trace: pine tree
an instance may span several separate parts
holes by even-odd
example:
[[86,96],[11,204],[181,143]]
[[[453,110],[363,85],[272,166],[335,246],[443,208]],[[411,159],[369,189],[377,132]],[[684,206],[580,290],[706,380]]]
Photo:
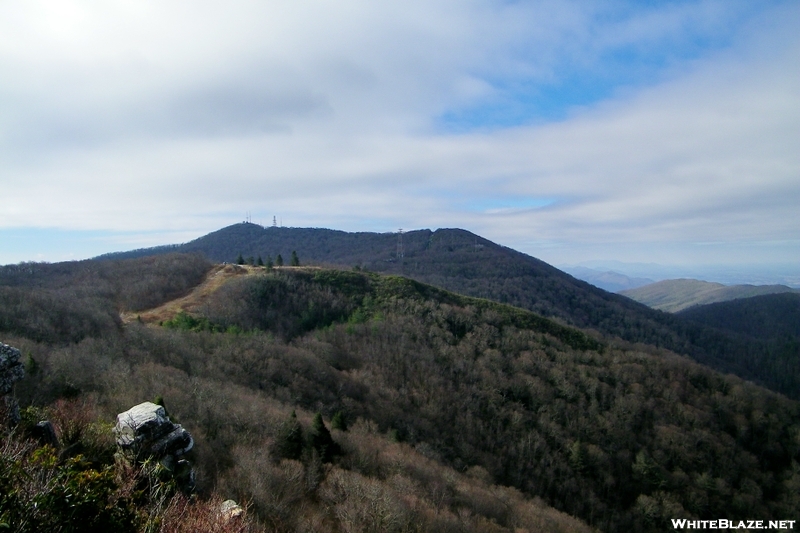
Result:
[[323,462],[330,462],[335,454],[339,454],[339,448],[333,440],[330,432],[325,425],[320,413],[316,413],[313,419],[309,435],[309,444],[312,449],[316,450]]
[[256,265],[262,267],[264,266],[264,263],[259,253],[257,260]]
[[281,267],[283,266],[283,259],[281,255],[279,254],[278,254],[275,262],[276,266]]
[[243,265],[245,261],[241,253],[240,252],[236,260],[236,264],[239,265]]
[[347,431],[347,425],[344,414],[341,410],[336,412],[331,420],[331,428],[336,429],[342,431]]
[[299,266],[300,264],[296,251],[292,251],[290,262],[291,266]]
[[267,261],[266,263],[266,267],[268,270],[273,268],[273,261],[271,257],[271,256],[268,255]]
[[296,413],[293,410],[289,419],[282,423],[278,430],[273,446],[273,454],[280,458],[299,460],[303,452],[303,434],[302,427],[296,417]]

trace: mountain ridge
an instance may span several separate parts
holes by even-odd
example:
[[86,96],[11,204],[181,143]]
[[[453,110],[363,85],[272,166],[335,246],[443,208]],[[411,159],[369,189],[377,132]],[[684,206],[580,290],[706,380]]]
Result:
[[[572,276],[540,260],[461,229],[416,230],[403,233],[351,233],[330,229],[263,227],[248,222],[229,226],[174,248],[155,249],[158,254],[170,251],[201,253],[212,260],[234,262],[238,256],[265,259],[281,254],[286,259],[295,250],[303,264],[308,263],[363,269],[386,274],[398,274],[460,294],[511,304],[579,328],[590,329],[635,343],[649,344],[683,354],[723,372],[730,372],[796,398],[800,398],[800,354],[787,365],[767,344],[757,339],[743,338],[651,308],[622,295],[610,293]],[[105,259],[147,255],[147,249],[133,253],[109,255]]]
[[703,305],[768,294],[785,293],[800,293],[800,289],[796,289],[783,285],[731,285],[684,278],[685,279],[664,280],[639,287],[621,291],[619,293],[655,309],[673,313],[679,312],[694,306]]

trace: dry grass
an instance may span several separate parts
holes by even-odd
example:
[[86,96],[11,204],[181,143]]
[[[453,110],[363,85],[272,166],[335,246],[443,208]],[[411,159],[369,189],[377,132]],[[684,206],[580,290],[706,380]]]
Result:
[[218,497],[205,501],[192,501],[181,495],[177,495],[170,502],[164,512],[158,533],[257,533],[265,531],[260,527],[254,524],[246,515],[246,511],[237,516],[230,516],[222,511],[222,499]]

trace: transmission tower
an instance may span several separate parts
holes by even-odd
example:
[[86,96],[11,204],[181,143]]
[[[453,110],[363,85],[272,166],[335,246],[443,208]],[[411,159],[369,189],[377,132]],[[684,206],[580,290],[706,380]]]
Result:
[[403,233],[403,231],[401,227],[398,231],[397,254],[397,258],[401,260],[404,256]]

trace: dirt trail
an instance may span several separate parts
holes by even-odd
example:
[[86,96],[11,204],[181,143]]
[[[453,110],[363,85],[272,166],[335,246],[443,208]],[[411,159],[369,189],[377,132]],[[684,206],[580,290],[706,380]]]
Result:
[[[170,301],[151,309],[135,312],[126,311],[120,314],[123,323],[128,323],[138,320],[145,323],[151,324],[173,319],[181,311],[192,314],[199,310],[211,294],[232,278],[244,275],[253,275],[265,272],[265,268],[247,265],[224,264],[215,266],[207,275],[205,279],[188,294],[182,297]],[[284,266],[280,267],[273,267],[277,270],[293,270],[316,271],[321,267],[310,266]]]
[[250,275],[265,271],[261,268],[245,265],[224,264],[216,266],[209,272],[203,282],[186,295],[151,309],[137,312],[124,312],[120,314],[124,323],[134,322],[138,319],[145,323],[156,323],[172,319],[181,311],[191,313],[199,309],[210,295],[230,279],[237,276]]

